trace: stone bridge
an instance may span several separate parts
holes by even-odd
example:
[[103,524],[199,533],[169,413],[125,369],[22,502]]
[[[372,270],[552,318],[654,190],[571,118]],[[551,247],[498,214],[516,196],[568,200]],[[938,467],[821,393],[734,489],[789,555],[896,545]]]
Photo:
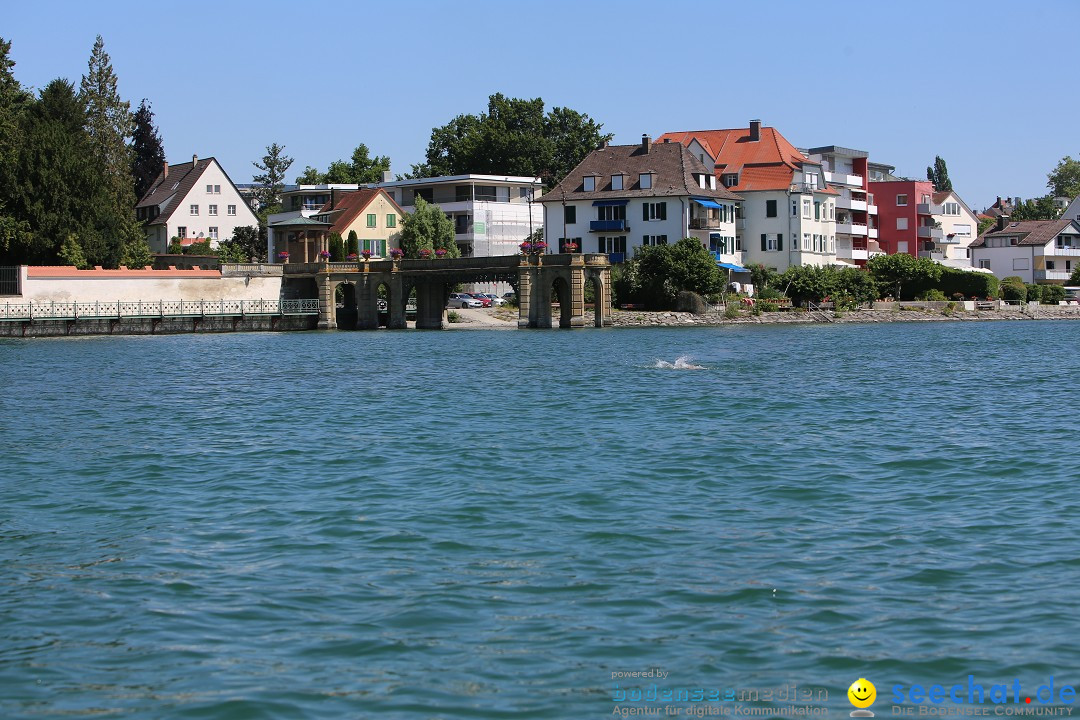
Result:
[[[379,327],[378,299],[380,286],[389,309],[387,328],[406,328],[406,307],[411,291],[416,290],[416,327],[420,329],[440,329],[445,327],[445,308],[449,294],[456,284],[500,281],[510,283],[517,291],[519,306],[518,327],[553,328],[552,297],[556,297],[559,305],[558,328],[581,327],[585,325],[585,286],[591,282],[594,290],[594,324],[599,327],[611,324],[611,267],[607,254],[574,254],[529,255],[444,259],[378,260],[369,261],[284,264],[282,297],[320,297],[319,329],[343,328],[355,316],[355,329],[375,329]],[[343,322],[339,324],[336,299],[339,286],[344,290]]]

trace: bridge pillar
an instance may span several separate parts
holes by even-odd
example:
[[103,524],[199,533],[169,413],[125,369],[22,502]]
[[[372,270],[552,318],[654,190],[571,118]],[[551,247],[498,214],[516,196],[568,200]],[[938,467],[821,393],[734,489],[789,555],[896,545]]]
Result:
[[569,283],[571,299],[571,310],[570,327],[585,327],[585,322],[584,314],[585,310],[584,293],[585,284],[584,261],[579,254],[572,257],[572,263],[569,269]]
[[318,329],[337,329],[336,314],[336,308],[335,285],[332,281],[329,273],[319,273],[316,280],[318,288],[320,303]]
[[415,285],[417,296],[417,308],[416,329],[441,329],[445,327],[444,320],[446,297],[445,286],[443,282],[419,282]]
[[518,269],[518,282],[516,290],[519,308],[518,328],[534,327],[532,309],[534,304],[532,299],[533,281],[531,269],[526,256],[522,256]]
[[391,275],[388,285],[388,304],[389,310],[388,329],[405,329],[407,326],[405,314],[405,307],[407,299],[404,295],[402,275],[398,272],[391,273]]
[[356,329],[373,330],[378,328],[377,290],[379,284],[378,275],[365,273],[359,276],[356,289],[357,299],[357,322]]

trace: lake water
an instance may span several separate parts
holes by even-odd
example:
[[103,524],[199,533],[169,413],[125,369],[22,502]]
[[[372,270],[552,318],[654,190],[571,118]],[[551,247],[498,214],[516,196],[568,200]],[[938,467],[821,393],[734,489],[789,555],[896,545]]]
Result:
[[[0,342],[4,450],[0,466],[0,718],[95,716],[134,718],[578,718],[611,716],[626,688],[825,688],[829,717],[848,716],[847,686],[861,676],[877,683],[877,716],[886,716],[893,685],[1022,682],[1026,694],[1047,681],[1080,686],[1080,567],[1076,360],[1080,322],[992,322],[630,330],[317,333],[91,338]],[[614,679],[653,667],[669,674],[663,679]],[[682,355],[701,369],[666,368]]]

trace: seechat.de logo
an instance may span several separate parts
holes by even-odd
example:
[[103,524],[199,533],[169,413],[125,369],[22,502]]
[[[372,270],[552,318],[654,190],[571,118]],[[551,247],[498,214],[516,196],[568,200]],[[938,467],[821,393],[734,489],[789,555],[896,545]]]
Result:
[[872,683],[864,678],[860,678],[849,686],[847,695],[850,702],[856,709],[850,713],[850,717],[875,717],[874,713],[866,709],[872,705],[876,699],[876,688]]

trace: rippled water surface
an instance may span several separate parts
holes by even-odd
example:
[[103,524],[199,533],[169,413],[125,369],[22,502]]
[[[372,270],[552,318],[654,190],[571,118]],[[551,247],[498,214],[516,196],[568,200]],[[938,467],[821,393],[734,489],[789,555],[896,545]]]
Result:
[[769,687],[790,684],[828,688],[831,717],[847,717],[846,687],[859,676],[875,679],[880,699],[891,685],[979,679],[1080,684],[1080,570],[1076,360],[1080,323],[1003,322],[649,330],[491,331],[256,334],[0,341],[4,447],[0,471],[0,717],[98,716],[133,718],[573,718],[610,716],[614,684],[611,673],[663,668],[670,686]]

